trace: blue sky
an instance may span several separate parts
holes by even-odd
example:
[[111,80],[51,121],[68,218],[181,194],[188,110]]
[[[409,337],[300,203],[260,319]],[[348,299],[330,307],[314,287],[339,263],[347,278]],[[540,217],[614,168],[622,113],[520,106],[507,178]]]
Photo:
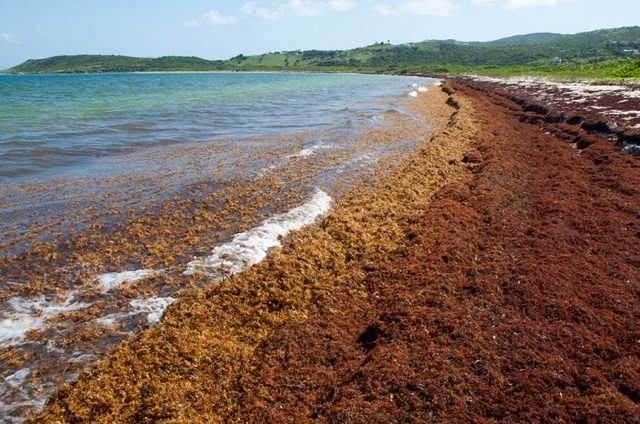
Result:
[[640,2],[636,0],[462,0],[256,0],[248,1],[162,0],[0,0],[0,70],[17,65],[28,59],[67,54],[117,54],[144,57],[156,57],[166,55],[185,55],[213,59],[226,59],[241,54],[248,55],[287,50],[328,49],[349,49],[388,40],[395,44],[433,39],[455,39],[463,41],[486,41],[513,35],[540,32],[575,33],[604,28],[640,25]]

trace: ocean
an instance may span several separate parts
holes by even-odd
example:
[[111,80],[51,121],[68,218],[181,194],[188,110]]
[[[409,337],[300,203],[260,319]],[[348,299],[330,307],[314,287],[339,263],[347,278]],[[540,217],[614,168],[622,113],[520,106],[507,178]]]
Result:
[[372,102],[392,96],[404,88],[410,79],[390,76],[368,76],[344,74],[222,73],[167,73],[163,74],[44,75],[0,76],[0,181],[54,175],[91,166],[95,158],[126,152],[139,147],[175,142],[206,141],[232,137],[236,139],[256,135],[334,127],[373,118],[378,111]]
[[162,74],[24,75],[0,76],[0,369],[0,414],[6,422],[21,422],[27,414],[38,411],[53,391],[140,330],[157,324],[170,303],[261,261],[289,233],[310,224],[330,210],[333,200],[354,187],[361,187],[429,135],[428,121],[411,111],[412,101],[438,81],[419,77],[341,74],[285,73],[170,73]]

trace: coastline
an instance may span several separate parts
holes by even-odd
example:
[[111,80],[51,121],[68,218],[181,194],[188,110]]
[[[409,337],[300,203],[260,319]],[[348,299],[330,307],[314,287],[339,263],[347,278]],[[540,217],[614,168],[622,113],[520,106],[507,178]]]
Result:
[[[312,298],[353,281],[354,294],[363,295],[365,289],[359,286],[363,273],[361,262],[380,252],[387,252],[398,247],[404,237],[395,217],[402,215],[402,209],[409,207],[408,200],[422,205],[441,186],[457,175],[451,170],[463,166],[455,159],[462,154],[453,151],[453,147],[428,144],[403,162],[406,167],[421,169],[423,179],[433,180],[434,184],[417,188],[411,179],[417,175],[395,167],[391,177],[373,183],[377,190],[355,189],[341,200],[336,198],[337,205],[321,223],[319,228],[303,230],[292,237],[281,251],[275,249],[266,260],[238,275],[232,276],[220,284],[174,303],[168,308],[162,323],[115,350],[109,357],[81,376],[77,383],[61,388],[53,398],[66,398],[69,390],[82,397],[82,406],[71,414],[81,419],[100,419],[107,421],[140,415],[140,402],[158,402],[163,396],[175,400],[195,390],[194,397],[206,396],[207,400],[197,404],[207,411],[185,410],[188,416],[202,420],[214,419],[213,415],[233,407],[233,400],[221,391],[211,393],[212,381],[206,370],[213,371],[223,386],[236,379],[240,371],[246,371],[251,352],[279,324],[289,319],[301,319]],[[434,128],[442,127],[448,121],[451,111],[444,101],[446,95],[437,89],[431,89],[420,97],[426,99],[413,105],[429,109]],[[86,393],[100,405],[109,397],[110,408],[116,415],[107,414],[98,418]],[[65,415],[53,401],[38,420],[51,421],[55,410]],[[424,166],[423,159],[437,156],[437,166]],[[127,389],[116,388],[116,382],[130,382],[133,386]],[[111,377],[89,378],[107,372],[115,372]],[[165,370],[157,373],[148,368],[154,364]],[[112,397],[125,391],[130,393],[118,400]],[[99,386],[82,387],[84,381]],[[405,190],[390,190],[390,186],[398,189],[402,183]],[[139,401],[129,402],[131,396],[138,397]],[[360,236],[364,233],[370,233],[365,239]],[[153,396],[148,390],[158,390]],[[173,347],[164,346],[168,341]]]
[[574,124],[544,119],[551,114],[528,109],[499,93],[478,90],[456,81],[445,84],[444,91],[428,90],[431,100],[421,106],[435,117],[439,132],[367,189],[355,189],[336,199],[336,207],[314,228],[306,228],[288,238],[282,249],[274,251],[265,261],[215,286],[170,305],[163,322],[118,348],[75,382],[58,390],[34,422],[75,421],[279,422],[396,420],[631,421],[640,414],[639,300],[640,210],[640,158],[621,152],[602,135],[587,133]]
[[[325,129],[309,129],[248,138],[199,143],[170,144],[104,159],[127,172],[95,173],[84,178],[66,178],[3,186],[4,238],[0,243],[1,317],[0,348],[0,414],[9,422],[20,422],[26,414],[40,410],[51,393],[63,383],[74,381],[80,372],[103,357],[112,348],[157,321],[168,304],[181,296],[217,283],[220,277],[240,270],[261,258],[270,247],[279,245],[278,237],[324,213],[332,199],[352,186],[368,185],[376,174],[385,172],[383,157],[388,163],[407,155],[417,140],[433,132],[427,120],[407,110],[406,106],[416,102],[406,92],[414,82],[416,91],[426,79],[403,79],[392,97],[383,96],[378,103],[362,102],[363,114],[359,108],[338,113],[338,125]],[[200,272],[187,272],[196,264]],[[375,96],[376,88],[367,95]]]

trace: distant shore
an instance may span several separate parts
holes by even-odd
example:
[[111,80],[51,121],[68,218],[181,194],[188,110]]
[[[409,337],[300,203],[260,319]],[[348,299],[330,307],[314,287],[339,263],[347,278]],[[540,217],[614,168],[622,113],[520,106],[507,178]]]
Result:
[[225,60],[213,60],[184,56],[167,56],[152,58],[111,55],[66,55],[30,60],[1,72],[10,73],[88,73],[111,72],[184,71],[261,71],[302,72],[357,72],[430,75],[437,74],[453,75],[467,73],[497,76],[531,75],[570,79],[604,79],[609,80],[640,79],[640,68],[638,64],[638,42],[640,26],[596,30],[570,35],[546,33],[525,34],[486,42],[470,42],[451,40],[429,40],[399,44],[381,43],[344,50],[306,50],[284,51],[245,56],[241,54]]

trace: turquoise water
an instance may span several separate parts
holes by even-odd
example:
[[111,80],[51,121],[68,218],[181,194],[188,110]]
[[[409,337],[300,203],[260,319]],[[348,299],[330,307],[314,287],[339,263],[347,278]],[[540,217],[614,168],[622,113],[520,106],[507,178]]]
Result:
[[230,73],[170,73],[162,74],[41,75],[0,76],[0,181],[55,175],[80,167],[90,167],[93,159],[107,155],[117,155],[156,144],[224,139],[324,128],[334,128],[370,119],[380,112],[383,105],[376,105],[375,101],[399,95],[414,83],[425,79],[409,77],[338,74]]

